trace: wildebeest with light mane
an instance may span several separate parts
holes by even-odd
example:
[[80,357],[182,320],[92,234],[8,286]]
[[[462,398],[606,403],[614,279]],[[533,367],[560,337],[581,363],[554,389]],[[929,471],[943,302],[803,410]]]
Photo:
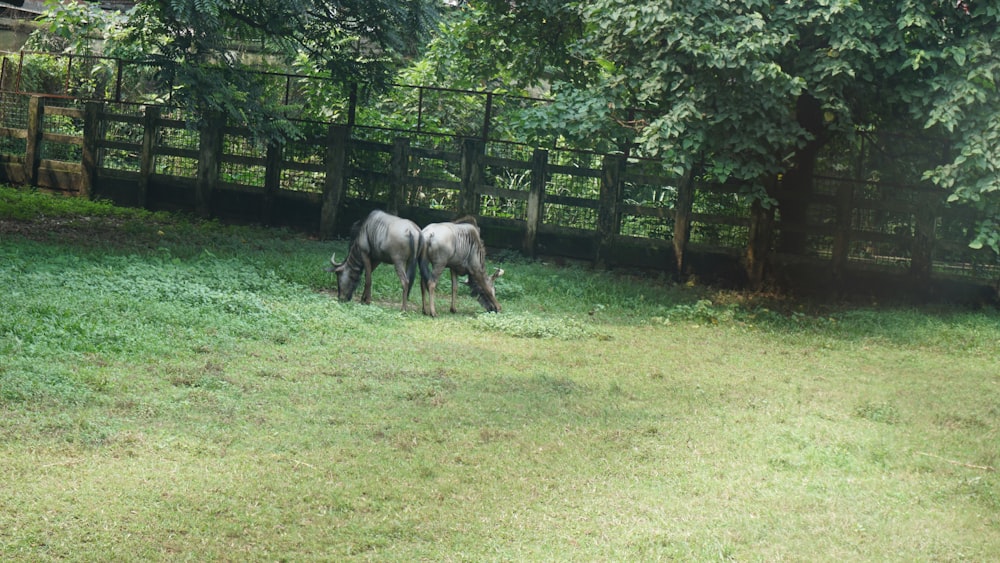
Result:
[[457,276],[468,274],[468,281],[472,294],[488,312],[499,312],[501,307],[495,296],[494,280],[504,273],[500,268],[491,276],[486,276],[485,263],[485,246],[481,240],[479,228],[474,218],[467,216],[453,222],[428,224],[423,230],[423,245],[419,260],[421,272],[421,292],[423,312],[432,316],[437,317],[434,300],[437,281],[446,266],[451,271],[452,290],[451,313],[457,312],[456,303]]
[[381,263],[393,263],[402,286],[402,310],[406,311],[409,293],[416,276],[417,261],[422,242],[421,229],[413,222],[376,209],[370,213],[362,223],[357,223],[352,227],[351,242],[347,257],[342,263],[336,263],[336,253],[330,258],[332,267],[327,270],[336,273],[338,288],[338,299],[342,301],[350,301],[359,282],[362,270],[365,276],[365,284],[361,302],[371,303],[372,271]]

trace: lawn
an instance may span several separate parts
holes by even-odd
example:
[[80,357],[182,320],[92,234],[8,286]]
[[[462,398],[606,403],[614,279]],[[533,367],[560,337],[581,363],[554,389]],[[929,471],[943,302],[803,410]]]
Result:
[[[390,268],[377,269],[373,305],[337,302],[331,276],[323,270],[332,251],[345,252],[346,241],[321,242],[295,232],[231,226],[0,187],[0,554],[4,561],[97,560],[382,561],[606,561],[671,560],[906,561],[993,560],[1000,556],[1000,315],[997,311],[821,303],[675,284],[666,279],[527,260],[504,252],[489,255],[507,273],[496,282],[503,313],[486,315],[469,296],[434,320],[415,311],[398,311],[399,287]],[[450,291],[443,275],[440,297]]]

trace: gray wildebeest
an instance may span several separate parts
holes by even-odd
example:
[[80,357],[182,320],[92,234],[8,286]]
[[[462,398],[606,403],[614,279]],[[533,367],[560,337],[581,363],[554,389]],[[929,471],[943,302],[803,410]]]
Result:
[[485,263],[485,246],[481,240],[479,228],[474,218],[466,216],[453,222],[428,224],[423,230],[423,247],[420,255],[421,283],[421,292],[423,312],[433,317],[437,316],[434,299],[437,282],[445,267],[450,268],[452,287],[451,313],[457,312],[456,303],[457,276],[467,274],[471,293],[488,312],[499,312],[501,307],[496,298],[494,284],[495,279],[504,273],[500,268],[491,276],[486,276]]
[[418,258],[422,240],[421,230],[414,222],[375,209],[370,213],[364,221],[352,227],[351,242],[347,257],[342,263],[336,263],[336,253],[331,258],[332,267],[327,270],[336,273],[338,285],[338,300],[350,302],[363,270],[365,277],[365,283],[362,302],[367,304],[371,302],[372,271],[382,262],[393,264],[402,286],[402,310],[406,312],[409,293],[415,279]]

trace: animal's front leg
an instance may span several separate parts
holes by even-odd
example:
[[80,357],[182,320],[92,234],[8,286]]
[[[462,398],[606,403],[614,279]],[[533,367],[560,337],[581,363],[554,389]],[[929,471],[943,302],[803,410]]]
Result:
[[372,285],[372,273],[374,266],[369,257],[365,256],[364,255],[363,260],[365,275],[365,285],[362,297],[362,303],[370,304],[372,299],[371,293]]

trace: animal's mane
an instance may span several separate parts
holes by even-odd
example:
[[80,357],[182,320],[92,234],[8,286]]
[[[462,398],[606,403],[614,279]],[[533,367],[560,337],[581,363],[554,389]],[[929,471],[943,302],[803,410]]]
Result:
[[476,259],[479,264],[485,264],[485,246],[480,238],[478,227],[474,224],[474,218],[472,223],[456,223],[455,233],[462,243],[460,246],[468,247],[468,257],[471,259]]

